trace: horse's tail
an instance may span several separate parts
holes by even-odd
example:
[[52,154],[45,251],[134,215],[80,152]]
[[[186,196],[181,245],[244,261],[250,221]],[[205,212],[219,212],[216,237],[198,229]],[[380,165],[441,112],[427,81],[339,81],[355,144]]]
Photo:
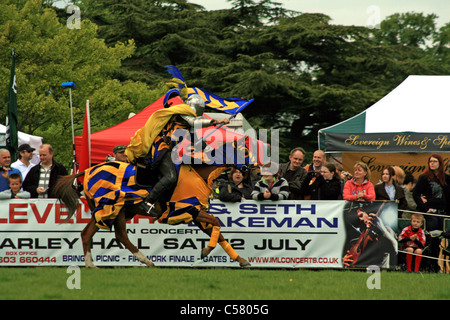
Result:
[[67,206],[68,210],[68,215],[64,222],[65,223],[70,220],[77,209],[79,196],[77,192],[73,187],[73,181],[78,178],[84,175],[84,171],[79,173],[70,175],[63,176],[58,179],[55,185],[53,192],[57,199]]

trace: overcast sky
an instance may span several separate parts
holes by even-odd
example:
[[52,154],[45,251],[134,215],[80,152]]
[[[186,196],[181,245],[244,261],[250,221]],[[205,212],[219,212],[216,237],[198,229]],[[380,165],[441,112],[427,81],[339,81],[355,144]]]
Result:
[[[307,13],[323,13],[331,17],[331,23],[335,24],[365,26],[372,26],[391,14],[409,12],[413,11],[428,14],[433,13],[440,17],[436,20],[438,28],[450,21],[450,0],[274,0],[274,2],[282,3],[284,8]],[[226,0],[189,0],[189,2],[200,4],[208,10],[215,10],[219,9],[230,8],[231,4]]]
[[[274,0],[272,1],[282,3],[284,8],[307,13],[322,13],[331,17],[331,23],[335,24],[365,26],[373,26],[377,24],[388,16],[395,13],[416,12],[427,14],[435,13],[438,16],[436,21],[438,29],[450,21],[450,0]],[[231,8],[230,2],[226,0],[188,0],[189,2],[202,5],[207,10],[216,10],[220,9]],[[59,7],[65,7],[72,0],[60,0],[55,4]]]

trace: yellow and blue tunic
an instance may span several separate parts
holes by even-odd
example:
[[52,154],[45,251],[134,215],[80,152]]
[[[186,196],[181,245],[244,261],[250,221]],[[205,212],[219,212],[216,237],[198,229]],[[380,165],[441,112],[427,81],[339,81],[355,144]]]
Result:
[[[169,202],[168,208],[159,219],[159,222],[167,224],[177,225],[178,224],[188,224],[197,217],[198,213],[202,210],[207,212],[209,207],[209,196],[212,191],[212,178],[207,182],[189,165],[181,165],[179,172],[177,186],[175,189]],[[220,174],[223,170],[222,168],[218,168]]]

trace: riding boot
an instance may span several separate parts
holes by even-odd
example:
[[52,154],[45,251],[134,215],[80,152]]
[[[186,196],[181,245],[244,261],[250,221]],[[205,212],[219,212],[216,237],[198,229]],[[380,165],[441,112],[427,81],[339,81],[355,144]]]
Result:
[[170,198],[169,194],[171,194],[176,186],[177,180],[177,174],[175,166],[172,161],[170,157],[170,153],[166,153],[166,154],[160,164],[159,171],[161,176],[159,180],[153,187],[151,191],[144,201],[149,204],[156,204],[157,201],[162,201]]
[[148,196],[144,199],[145,203],[154,205],[159,200],[166,198],[166,193],[170,191],[171,190],[171,186],[170,184],[166,184],[164,180],[162,178],[152,189]]

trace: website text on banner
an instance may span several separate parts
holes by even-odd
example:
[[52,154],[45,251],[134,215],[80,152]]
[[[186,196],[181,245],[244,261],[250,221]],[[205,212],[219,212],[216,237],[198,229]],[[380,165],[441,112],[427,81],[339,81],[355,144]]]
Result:
[[[222,233],[239,254],[250,262],[252,267],[301,268],[326,268],[365,267],[371,265],[390,268],[396,265],[397,204],[392,202],[298,201],[260,202],[251,200],[238,203],[211,202],[210,212],[220,220]],[[50,199],[39,199],[22,200],[17,199],[0,201],[0,266],[54,266],[85,265],[80,233],[90,219],[90,210],[81,202],[72,223],[62,224],[67,214],[66,208],[57,201]],[[209,237],[192,224],[173,226],[151,222],[148,217],[136,216],[127,224],[127,232],[132,242],[157,266],[208,267],[238,267],[219,246],[206,258],[200,260],[200,250],[208,245]],[[99,266],[144,266],[114,238],[114,232],[100,231],[94,236],[92,249],[94,262]]]

